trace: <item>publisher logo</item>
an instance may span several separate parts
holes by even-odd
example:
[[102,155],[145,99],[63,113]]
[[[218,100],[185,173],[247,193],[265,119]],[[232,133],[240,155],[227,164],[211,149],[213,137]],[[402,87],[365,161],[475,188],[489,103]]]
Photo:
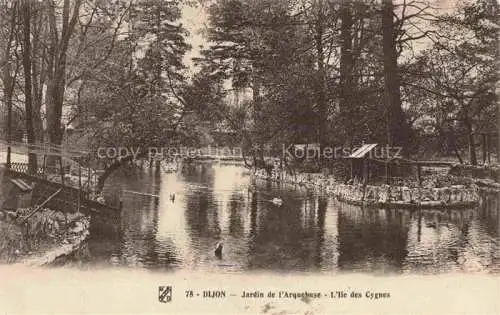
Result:
[[159,286],[159,297],[158,295],[159,302],[164,303],[166,303],[171,302],[172,298],[172,287],[170,286]]

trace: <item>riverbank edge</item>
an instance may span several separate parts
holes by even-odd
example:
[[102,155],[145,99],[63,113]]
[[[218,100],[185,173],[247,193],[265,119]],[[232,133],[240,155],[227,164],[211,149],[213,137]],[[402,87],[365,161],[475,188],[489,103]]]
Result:
[[449,175],[454,175],[460,177],[470,178],[474,180],[482,183],[485,185],[490,185],[496,188],[500,188],[500,165],[496,164],[488,165],[478,165],[456,164],[451,167],[449,171]]
[[286,183],[324,191],[329,195],[334,197],[339,201],[358,206],[364,206],[372,208],[393,208],[416,209],[457,209],[472,208],[480,204],[479,188],[477,186],[471,187],[466,187],[459,185],[437,188],[411,188],[404,186],[400,186],[382,185],[378,186],[372,185],[348,185],[339,183],[327,178],[320,178],[320,175],[313,176],[306,174],[299,173],[293,177],[284,175],[279,173],[274,176],[268,174],[262,170],[256,170],[251,173],[251,177],[267,180],[278,183]]
[[90,218],[84,216],[82,220],[77,221],[83,225],[83,229],[78,233],[69,239],[70,238],[65,239],[69,244],[63,244],[59,246],[56,246],[52,249],[44,253],[40,256],[29,256],[14,263],[31,267],[40,267],[49,266],[54,263],[65,259],[65,257],[68,257],[81,250],[85,245],[90,235]]

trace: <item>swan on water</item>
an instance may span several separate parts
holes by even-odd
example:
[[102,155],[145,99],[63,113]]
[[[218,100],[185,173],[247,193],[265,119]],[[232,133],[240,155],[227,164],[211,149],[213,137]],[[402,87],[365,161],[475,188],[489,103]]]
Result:
[[437,226],[435,222],[428,222],[430,223],[426,223],[426,227],[431,228],[436,228]]
[[215,251],[214,252],[216,256],[220,258],[222,255],[223,244],[222,242],[218,242],[216,245]]
[[103,195],[99,195],[96,199],[96,201],[102,204],[106,203],[105,202],[105,199]]
[[276,197],[274,198],[273,198],[271,202],[276,205],[281,206],[283,202],[281,198]]

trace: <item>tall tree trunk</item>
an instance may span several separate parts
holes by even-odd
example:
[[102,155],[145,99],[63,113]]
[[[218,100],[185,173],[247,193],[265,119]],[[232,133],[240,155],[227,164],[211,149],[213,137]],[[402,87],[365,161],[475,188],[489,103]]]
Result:
[[468,137],[468,142],[469,154],[470,164],[473,165],[477,165],[477,162],[476,147],[474,135],[472,125],[469,120],[466,120],[465,123],[467,131]]
[[383,56],[384,72],[384,90],[385,106],[387,114],[387,133],[389,145],[403,148],[402,152],[405,157],[409,157],[409,130],[401,104],[400,85],[400,80],[397,61],[395,26],[393,20],[394,8],[392,0],[383,0],[382,9]]
[[45,51],[44,47],[40,43],[42,39],[44,19],[43,14],[41,14],[41,7],[37,2],[36,9],[32,14],[34,23],[32,34],[33,39],[32,56],[32,72],[33,114],[33,124],[37,141],[43,144],[44,140],[43,125],[41,115],[41,111],[43,92],[43,88],[45,81],[45,69],[44,65]]
[[[156,71],[155,75],[156,77],[155,79],[156,83],[154,86],[155,88],[154,95],[160,96],[162,92],[161,90],[162,88],[162,68],[163,60],[161,54],[161,43],[160,36],[159,32],[161,31],[161,13],[159,9],[157,7],[157,19],[156,23],[157,31],[156,37],[157,42],[156,43],[157,47],[156,51],[158,55],[157,57],[158,59],[158,64],[156,64]],[[168,72],[168,67],[167,70]]]
[[340,114],[347,128],[347,141],[351,147],[353,145],[354,127],[352,111],[353,101],[352,95],[353,83],[353,63],[352,40],[352,35],[353,19],[351,9],[351,0],[346,0],[341,3],[341,45],[340,68],[340,95]]
[[[12,106],[13,86],[13,82],[11,74],[10,60],[10,56],[6,56],[5,62],[2,73],[3,79],[3,94],[5,99],[5,103],[7,111],[7,119],[5,128],[6,128],[5,132],[7,137],[7,142],[11,143],[12,139]],[[6,162],[8,168],[11,164],[11,149],[10,144],[7,148],[7,158]]]
[[500,102],[497,102],[497,128],[496,132],[497,144],[497,161],[499,165],[500,163]]
[[318,71],[317,75],[318,79],[316,95],[317,99],[318,115],[318,121],[317,140],[320,146],[320,157],[325,144],[325,133],[327,117],[326,104],[325,67],[324,63],[325,57],[323,35],[324,37],[324,13],[323,0],[318,0],[318,12],[315,27],[315,34],[316,54]]
[[59,145],[62,143],[63,133],[62,122],[61,120],[62,116],[62,112],[63,100],[65,91],[64,72],[57,68],[61,67],[61,65],[56,66],[56,71],[48,84],[47,89],[46,101],[47,103],[47,115],[48,137],[49,142],[53,144]]
[[[257,143],[259,151],[258,157],[262,161],[264,161],[264,146],[262,132],[262,118],[263,120],[262,113],[262,98],[260,94],[261,88],[260,77],[259,79],[258,74],[253,74],[252,83],[252,89],[253,111],[254,126],[255,130],[254,133],[257,139],[256,143]],[[257,166],[255,152],[254,155],[254,165]]]
[[[24,0],[22,8],[23,16],[23,57],[25,102],[26,120],[25,119],[28,144],[35,144],[35,139],[32,115],[33,114],[32,101],[32,87],[31,64],[31,0]],[[28,172],[35,175],[37,168],[37,159],[36,154],[29,153],[28,157],[29,167]]]
[[[9,145],[12,140],[12,101],[14,90],[14,83],[16,79],[18,68],[18,61],[16,58],[16,67],[14,75],[11,74],[12,68],[11,66],[13,57],[11,53],[16,33],[18,12],[18,5],[15,1],[10,11],[6,8],[6,10],[2,12],[6,17],[10,15],[9,31],[3,47],[4,50],[0,60],[0,64],[2,67],[3,95],[7,112],[7,116],[5,128],[5,132]],[[8,168],[10,168],[11,162],[11,148],[8,144],[7,151],[6,164]]]
[[473,133],[469,133],[468,138],[469,151],[470,161],[471,165],[477,165],[477,157],[475,147],[475,140],[474,135]]
[[[82,0],[75,0],[71,9],[71,0],[64,0],[63,3],[61,27],[60,34],[59,33],[54,3],[48,2],[47,13],[49,24],[50,43],[47,56],[47,82],[46,99],[48,139],[51,144],[61,145],[64,131],[62,125],[62,110],[66,86],[66,82],[65,78],[66,74],[67,52],[71,36],[72,37],[78,17]],[[56,161],[52,158],[47,161],[50,166],[55,166]]]

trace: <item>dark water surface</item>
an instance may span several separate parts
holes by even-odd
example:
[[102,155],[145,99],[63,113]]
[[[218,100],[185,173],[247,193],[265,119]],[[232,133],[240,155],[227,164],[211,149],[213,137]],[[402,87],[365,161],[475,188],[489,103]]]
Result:
[[[206,165],[180,173],[161,174],[146,170],[125,170],[109,179],[106,189],[107,198],[117,198],[118,192],[124,189],[160,195],[159,199],[127,193],[123,194],[123,214],[120,234],[111,236],[93,232],[89,245],[92,267],[126,266],[158,270],[193,270],[211,272],[273,271],[278,272],[329,272],[346,271],[380,273],[441,273],[455,271],[497,273],[500,269],[500,218],[499,214],[500,198],[498,194],[486,196],[479,208],[466,210],[428,211],[366,209],[341,203],[330,197],[292,186],[273,184],[259,180],[252,182],[241,166]],[[220,260],[213,254],[217,241],[223,241],[223,255]],[[270,201],[278,195],[284,200],[280,208]],[[175,201],[169,200],[170,193],[175,193]]]

